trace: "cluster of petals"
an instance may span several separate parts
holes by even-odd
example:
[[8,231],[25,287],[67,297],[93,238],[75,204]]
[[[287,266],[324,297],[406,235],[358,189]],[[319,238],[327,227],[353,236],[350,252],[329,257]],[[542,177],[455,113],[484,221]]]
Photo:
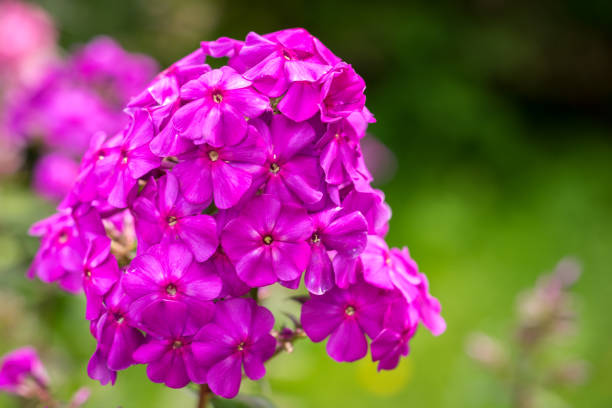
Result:
[[[244,42],[227,38],[209,42],[160,73],[125,109],[130,123],[116,134],[97,134],[83,158],[76,184],[60,205],[57,214],[35,225],[30,232],[41,237],[41,248],[29,273],[47,282],[56,282],[68,291],[84,288],[88,304],[86,316],[98,345],[89,367],[89,375],[103,383],[114,382],[118,372],[133,364],[146,364],[149,379],[178,389],[191,382],[208,385],[215,394],[232,398],[238,393],[243,375],[255,381],[265,375],[264,363],[280,348],[271,332],[275,323],[273,314],[248,296],[258,289],[277,283],[295,291],[303,284],[310,295],[302,307],[301,326],[315,343],[327,339],[327,352],[336,361],[354,361],[365,356],[369,347],[380,369],[393,369],[408,352],[408,344],[420,322],[437,335],[446,329],[437,300],[430,295],[427,281],[406,249],[389,249],[384,239],[392,215],[382,192],[372,188],[359,143],[373,117],[365,106],[364,81],[349,64],[343,62],[304,29],[291,29],[264,35],[250,33]],[[206,62],[206,58],[228,57],[227,65],[214,70]]]

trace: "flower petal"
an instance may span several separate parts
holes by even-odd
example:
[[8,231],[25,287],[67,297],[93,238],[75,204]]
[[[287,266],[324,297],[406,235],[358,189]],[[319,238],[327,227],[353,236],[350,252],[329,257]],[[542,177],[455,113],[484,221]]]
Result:
[[240,387],[241,379],[241,360],[238,353],[236,353],[215,364],[209,371],[207,377],[207,382],[212,392],[225,398],[232,398],[237,395]]
[[327,343],[326,348],[329,355],[335,360],[339,362],[350,362],[358,360],[364,357],[367,353],[367,343],[365,335],[357,323],[356,319],[352,318],[348,318],[332,333]]

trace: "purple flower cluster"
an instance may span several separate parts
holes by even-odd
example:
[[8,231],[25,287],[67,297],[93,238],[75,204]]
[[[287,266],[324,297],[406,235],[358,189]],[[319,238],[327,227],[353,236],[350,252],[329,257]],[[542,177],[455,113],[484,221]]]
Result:
[[[238,393],[243,373],[253,381],[265,376],[264,362],[279,350],[280,339],[273,336],[274,316],[246,294],[276,283],[297,290],[303,280],[310,297],[302,307],[301,327],[316,343],[328,338],[327,351],[336,361],[353,361],[366,356],[370,337],[372,356],[381,369],[393,369],[408,352],[408,344],[420,321],[436,335],[445,331],[438,301],[429,294],[427,279],[419,270],[406,249],[389,249],[384,240],[391,214],[382,192],[372,188],[359,143],[373,117],[365,106],[364,79],[304,29],[290,29],[261,36],[251,32],[244,42],[226,38],[202,43],[201,48],[166,69],[126,107],[130,123],[117,134],[95,136],[82,160],[77,182],[55,215],[34,225],[31,232],[43,241],[29,274],[73,292],[83,287],[87,298],[87,316],[98,345],[89,365],[89,375],[103,383],[114,382],[117,372],[137,363],[146,364],[149,379],[178,389],[190,383],[207,384],[215,394],[232,398]],[[228,65],[216,70],[205,63],[205,57],[228,57]]]
[[57,59],[49,62],[40,68],[38,80],[10,88],[10,97],[6,98],[1,125],[16,144],[24,145],[35,139],[42,148],[42,159],[36,163],[33,173],[34,189],[44,196],[59,201],[71,188],[79,169],[75,158],[79,157],[87,150],[91,138],[98,132],[113,134],[123,128],[127,122],[123,109],[130,98],[139,92],[153,77],[157,69],[156,63],[148,57],[126,52],[112,39],[100,36],[84,46],[64,60]]

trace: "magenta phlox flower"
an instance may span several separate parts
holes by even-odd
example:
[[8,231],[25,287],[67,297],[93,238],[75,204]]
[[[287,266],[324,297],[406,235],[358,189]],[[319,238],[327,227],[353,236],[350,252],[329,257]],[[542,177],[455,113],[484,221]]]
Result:
[[182,135],[192,140],[197,144],[207,143],[216,147],[236,144],[244,138],[247,132],[247,122],[245,118],[253,118],[258,116],[266,110],[269,104],[268,99],[251,88],[251,82],[245,79],[233,69],[227,66],[204,73],[197,79],[188,82],[182,86],[180,91],[182,100],[188,102],[177,110],[173,118],[174,128]]
[[89,206],[83,205],[72,210],[67,210],[54,215],[33,225],[30,229],[30,235],[41,237],[41,246],[39,251],[36,255],[28,272],[28,277],[32,278],[36,276],[46,283],[57,282],[64,290],[75,293],[81,290],[81,274],[75,279],[74,265],[82,265],[84,255],[87,248],[87,240],[105,234],[99,215],[96,210]]
[[15,350],[3,356],[0,360],[0,390],[19,395],[27,380],[31,379],[41,386],[45,388],[49,381],[46,371],[40,360],[36,351],[33,347],[24,347]]
[[333,208],[313,215],[314,232],[310,239],[311,259],[305,274],[305,287],[313,294],[320,295],[332,288],[335,282],[332,260],[329,255],[328,251],[335,251],[335,256],[343,258],[347,263],[349,259],[356,259],[366,246],[367,238],[367,223],[362,214],[357,211],[344,215],[340,212],[340,208]]
[[232,57],[239,53],[241,49],[244,45],[244,42],[227,37],[221,37],[214,41],[205,41],[201,42],[201,49],[205,55],[215,58],[229,57],[230,61],[227,65],[233,66],[231,62]]
[[212,314],[213,306],[211,300],[216,298],[222,289],[222,282],[209,265],[196,262],[190,250],[184,244],[174,244],[164,245],[160,244],[152,247],[145,253],[136,257],[131,263],[122,279],[122,285],[126,293],[133,301],[130,307],[130,316],[140,324],[146,324],[142,321],[145,310],[155,307],[156,303],[167,301],[179,302],[187,305],[190,317],[189,325],[197,325],[209,320]]
[[312,222],[303,208],[290,204],[283,205],[279,200],[268,194],[256,197],[246,205],[238,217],[227,223],[221,239],[223,249],[235,266],[240,279],[252,287],[258,287],[272,284],[278,281],[291,281],[299,277],[307,266],[310,258],[310,248],[306,240],[312,236],[313,230]]
[[252,32],[247,35],[245,42],[233,64],[248,79],[254,81],[254,87],[270,97],[279,97],[285,92],[291,83],[298,82],[316,82],[331,68],[331,62],[326,59],[331,57],[330,53],[320,49],[315,42],[313,37],[304,29],[297,28],[278,32],[263,36]]
[[267,159],[254,185],[262,185],[263,193],[272,194],[284,201],[299,203],[313,204],[319,202],[323,197],[323,175],[314,152],[314,144],[316,136],[313,128],[306,122],[297,123],[280,115],[274,115],[269,126],[262,120],[253,121],[254,126],[259,130],[267,145]]
[[115,384],[117,376],[117,372],[108,367],[108,356],[101,345],[99,343],[88,363],[87,370],[88,375],[91,379],[99,381],[101,385]]
[[352,183],[356,190],[366,192],[370,190],[369,184],[373,179],[366,166],[364,160],[358,141],[353,135],[353,129],[346,119],[329,124],[328,129],[321,139],[317,142],[317,147],[321,149],[320,164],[325,173],[326,182],[338,186],[345,186]]
[[324,122],[333,122],[347,117],[355,112],[361,112],[365,106],[365,81],[354,70],[350,65],[340,61],[332,70],[327,73],[322,87],[321,102],[321,120]]
[[410,302],[416,298],[418,292],[417,285],[422,281],[416,264],[409,255],[407,247],[401,250],[394,248],[390,250],[383,239],[375,235],[369,235],[367,245],[360,257],[363,265],[363,275],[365,280],[372,285],[389,290],[398,289],[405,297]]
[[128,108],[133,109],[143,108],[149,112],[156,129],[156,135],[150,144],[151,151],[159,156],[169,156],[185,150],[190,147],[189,139],[182,138],[170,121],[174,114],[181,107],[180,88],[189,81],[194,80],[212,69],[206,65],[201,51],[193,53],[174,64],[160,74],[145,91],[130,101]]
[[272,98],[283,96],[278,105],[278,110],[291,119],[297,121],[303,121],[310,118],[318,112],[322,96],[321,91],[322,85],[319,80],[340,60],[335,56],[317,39],[304,30],[298,28],[273,33],[263,36],[250,32],[237,57],[231,59],[229,63],[240,72],[244,72],[244,76],[254,82],[255,88]]
[[308,337],[315,342],[319,342],[329,337],[326,348],[329,355],[336,361],[353,361],[363,358],[367,353],[367,343],[366,334],[371,338],[375,338],[380,332],[387,307],[383,291],[365,283],[358,283],[346,289],[333,288],[322,295],[314,295],[302,306],[301,323]]
[[433,335],[437,336],[443,333],[446,329],[446,323],[441,314],[441,306],[438,300],[429,293],[429,283],[425,274],[420,274],[421,283],[418,286],[418,295],[413,303],[418,312],[422,323],[430,330]]
[[360,192],[353,190],[343,199],[342,204],[343,212],[349,212],[358,211],[362,213],[368,222],[368,233],[372,235],[385,236],[389,228],[389,221],[391,217],[391,209],[388,204],[384,201],[384,194],[379,190],[372,190],[369,192]]
[[260,380],[265,374],[266,370],[264,364],[274,354],[276,347],[276,340],[270,333],[274,325],[274,317],[269,310],[256,304],[252,299],[235,298],[217,303],[213,321],[203,327],[196,335],[192,349],[200,364],[208,368],[206,380],[210,388],[215,394],[228,398],[234,398],[239,391],[243,368],[246,376],[252,380]]
[[190,382],[201,384],[205,382],[206,376],[206,369],[195,359],[193,347],[197,344],[194,339],[195,329],[189,322],[190,316],[187,304],[172,300],[168,300],[155,304],[143,313],[143,323],[149,335],[147,342],[138,348],[133,355],[134,360],[140,363],[147,364],[147,375],[153,382],[162,383],[172,388],[183,388]]
[[215,147],[208,144],[201,144],[177,156],[179,163],[174,167],[173,172],[180,179],[181,189],[187,200],[196,203],[202,203],[206,205],[213,199],[216,207],[220,209],[226,209],[235,205],[250,188],[254,174],[260,171],[266,159],[265,150],[266,145],[258,130],[253,126],[249,126],[246,138],[236,145]]
[[325,75],[316,82],[305,79],[292,83],[278,104],[278,110],[294,121],[303,121],[309,119],[319,112],[323,122],[334,122],[346,118],[355,113],[361,113],[365,108],[365,83],[361,77],[357,75],[351,66],[343,62],[338,62],[333,68],[328,67],[323,71]]
[[151,178],[147,190],[149,194],[143,194],[135,200],[132,208],[136,222],[136,231],[139,241],[138,253],[144,253],[150,246],[160,243],[182,242],[189,248],[198,262],[202,262],[209,258],[216,250],[218,242],[216,223],[213,217],[201,213],[205,206],[190,203],[180,194],[178,181],[173,173],[168,173],[158,180]]
[[390,304],[385,316],[384,327],[378,335],[373,340],[371,344],[372,361],[378,361],[378,371],[395,369],[399,363],[400,358],[409,354],[410,349],[409,342],[417,330],[419,319],[415,309],[400,296]]

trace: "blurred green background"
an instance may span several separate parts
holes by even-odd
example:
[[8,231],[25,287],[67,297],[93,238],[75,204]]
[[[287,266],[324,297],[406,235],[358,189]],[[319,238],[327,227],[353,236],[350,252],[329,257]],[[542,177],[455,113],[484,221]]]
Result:
[[[394,176],[379,183],[394,211],[388,241],[393,246],[407,245],[431,282],[433,294],[440,299],[449,330],[437,339],[421,329],[412,343],[412,353],[394,372],[377,374],[374,365],[366,360],[352,364],[337,364],[325,355],[324,344],[298,343],[295,352],[271,361],[265,383],[246,387],[262,391],[281,407],[510,407],[510,399],[502,384],[469,359],[464,352],[467,334],[480,330],[511,342],[516,294],[534,284],[539,274],[551,270],[561,257],[572,254],[583,262],[584,274],[574,290],[578,297],[579,331],[561,346],[559,353],[581,357],[590,363],[589,381],[581,387],[553,389],[562,399],[547,406],[612,407],[612,278],[612,3],[608,0],[456,0],[384,2],[314,0],[286,2],[261,1],[47,0],[39,2],[57,21],[62,46],[68,48],[101,33],[111,35],[131,51],[147,52],[165,66],[197,47],[200,41],[225,36],[242,38],[251,30],[263,33],[293,26],[305,27],[342,58],[351,63],[367,82],[367,104],[378,120],[369,131],[392,150],[398,163]],[[142,366],[120,373],[116,387],[102,387],[85,377],[85,366],[95,347],[84,318],[84,301],[22,277],[38,243],[25,235],[30,223],[51,213],[54,208],[27,191],[24,179],[0,184],[0,354],[27,343],[39,347],[62,396],[85,384],[93,390],[90,407],[194,407],[196,398],[187,390],[170,390],[147,381]],[[0,407],[14,407],[15,401],[0,394]]]

